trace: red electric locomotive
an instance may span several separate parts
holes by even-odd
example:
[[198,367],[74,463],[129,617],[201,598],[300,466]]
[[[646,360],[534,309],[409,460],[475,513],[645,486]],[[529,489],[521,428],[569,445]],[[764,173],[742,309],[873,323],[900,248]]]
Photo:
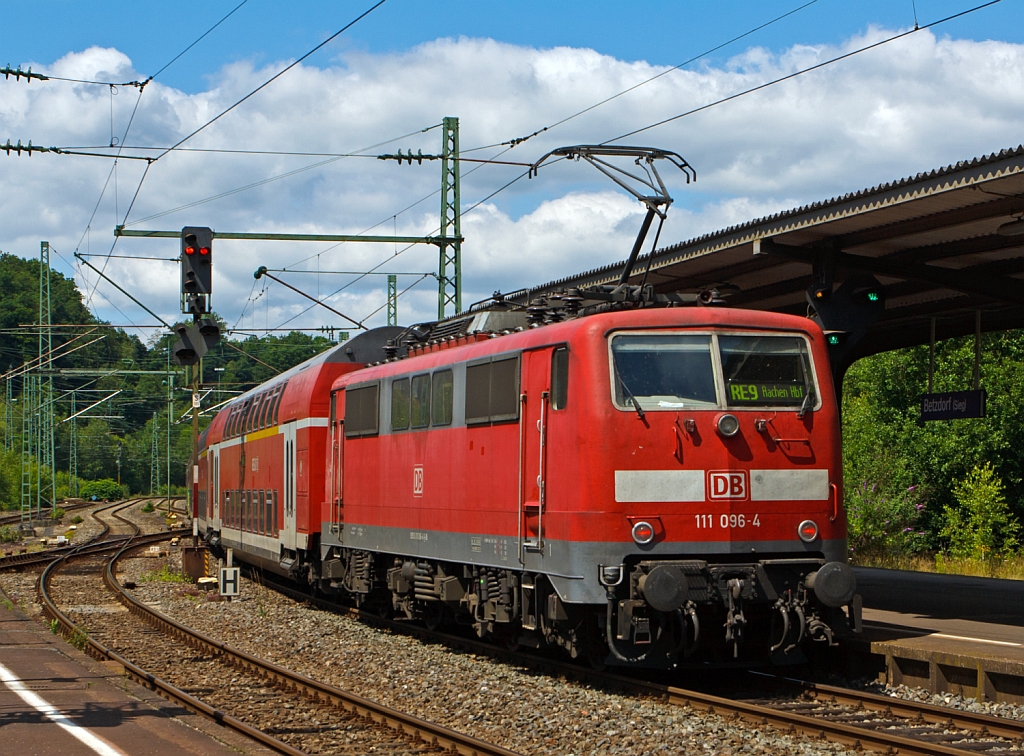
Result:
[[434,624],[449,620],[471,625],[478,634],[533,646],[554,645],[607,663],[659,667],[800,660],[803,643],[831,640],[859,622],[855,582],[846,557],[839,417],[823,332],[811,319],[710,306],[656,307],[610,302],[581,311],[578,296],[567,295],[547,308],[511,309],[504,303],[424,327],[372,330],[238,398],[217,416],[203,440],[200,468],[200,523],[210,543],[234,547],[237,557],[333,594]]

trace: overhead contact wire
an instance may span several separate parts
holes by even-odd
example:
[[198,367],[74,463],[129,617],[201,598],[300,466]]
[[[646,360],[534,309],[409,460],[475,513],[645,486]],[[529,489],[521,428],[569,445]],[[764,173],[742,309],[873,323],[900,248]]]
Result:
[[653,76],[573,114],[540,129],[526,136],[481,147],[471,148],[462,152],[470,152],[502,146],[514,147],[532,138],[557,127],[650,83],[674,71],[679,70],[696,61],[733,44],[766,28],[817,3],[819,0],[811,0],[749,30],[711,48]]
[[1003,0],[989,0],[991,1],[973,7],[922,26],[911,29],[811,66],[761,84],[671,117],[626,133],[605,141],[600,144],[608,144],[649,130],[762,90],[874,49],[927,29],[934,27],[994,5]]
[[155,158],[157,161],[189,140],[246,101],[283,75],[321,49],[385,3],[388,0],[380,0],[332,35],[283,69],[210,120],[180,140]]

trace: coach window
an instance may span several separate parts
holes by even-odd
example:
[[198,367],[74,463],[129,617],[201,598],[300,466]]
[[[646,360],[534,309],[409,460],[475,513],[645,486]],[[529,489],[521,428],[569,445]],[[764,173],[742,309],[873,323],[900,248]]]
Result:
[[431,378],[429,374],[412,377],[411,426],[415,428],[424,428],[428,426],[430,421]]
[[552,409],[561,410],[565,408],[567,403],[569,363],[568,358],[568,348],[561,347],[554,350],[552,357],[551,396]]
[[404,430],[409,428],[410,412],[410,382],[407,378],[392,381],[391,390],[391,430]]
[[270,407],[268,411],[267,421],[269,426],[276,426],[277,424],[278,409],[282,393],[282,388],[280,385],[274,392],[271,397]]
[[432,415],[432,425],[437,426],[451,425],[453,413],[453,372],[449,370],[435,372],[433,377],[431,411]]
[[267,393],[264,401],[261,407],[258,427],[261,429],[265,428],[269,426],[269,412],[273,397],[273,391]]
[[263,405],[267,398],[267,393],[261,393],[254,398],[253,405],[250,414],[249,431],[256,431],[260,429],[259,419],[262,412]]

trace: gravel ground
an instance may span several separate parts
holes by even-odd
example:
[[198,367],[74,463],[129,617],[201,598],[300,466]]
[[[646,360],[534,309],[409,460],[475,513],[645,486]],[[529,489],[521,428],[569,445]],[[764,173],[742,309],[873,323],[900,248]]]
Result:
[[965,711],[1009,718],[1024,721],[1024,705],[990,702],[980,702],[976,699],[950,693],[934,694],[925,689],[902,685],[894,686],[875,682],[871,682],[860,686],[865,690],[890,697],[942,706]]
[[158,571],[163,562],[132,560],[118,578],[138,582],[137,595],[177,620],[249,653],[349,691],[524,754],[629,755],[696,754],[731,756],[741,754],[849,754],[839,745],[730,722],[718,716],[689,711],[653,700],[610,693],[474,655],[369,628],[350,618],[306,607],[244,579],[241,599],[230,603],[207,600],[180,584],[143,580],[143,573]]
[[[54,601],[78,627],[85,628],[89,636],[167,682],[200,698],[209,705],[287,743],[308,754],[385,753],[391,756],[421,756],[426,753],[439,753],[441,749],[416,742],[384,725],[367,721],[354,714],[324,702],[313,701],[296,692],[279,690],[255,673],[226,664],[220,655],[201,652],[172,641],[126,610],[102,584],[103,558],[86,557],[67,566],[54,575],[50,587]],[[132,561],[144,563],[130,570],[139,573],[156,564],[166,564],[166,559],[141,558]]]

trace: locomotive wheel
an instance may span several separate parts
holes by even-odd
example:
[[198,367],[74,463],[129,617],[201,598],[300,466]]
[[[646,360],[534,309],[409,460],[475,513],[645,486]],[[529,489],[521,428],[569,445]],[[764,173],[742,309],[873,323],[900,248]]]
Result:
[[446,607],[439,602],[426,602],[423,611],[423,621],[428,630],[432,631],[436,631],[444,625],[445,619]]

